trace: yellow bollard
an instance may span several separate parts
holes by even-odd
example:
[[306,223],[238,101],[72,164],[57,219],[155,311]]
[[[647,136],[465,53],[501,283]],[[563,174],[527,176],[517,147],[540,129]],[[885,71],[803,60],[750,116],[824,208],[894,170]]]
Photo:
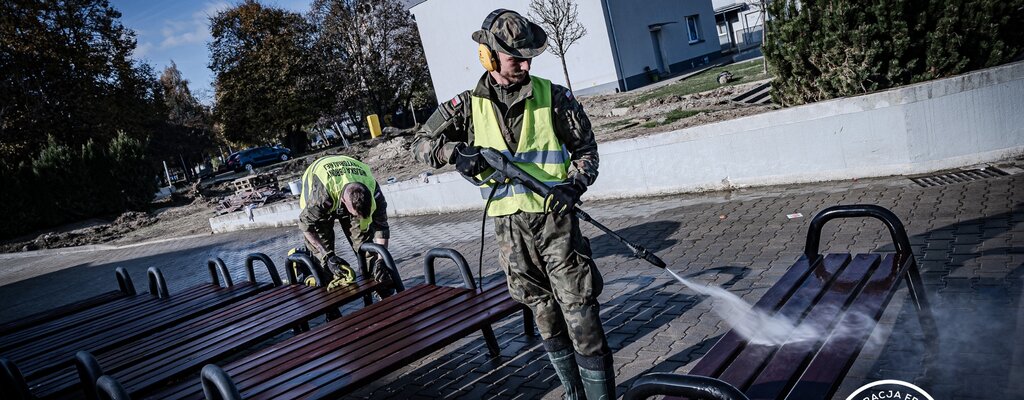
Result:
[[377,114],[372,114],[367,117],[368,125],[371,134],[371,138],[375,138],[379,137],[382,133],[379,119]]

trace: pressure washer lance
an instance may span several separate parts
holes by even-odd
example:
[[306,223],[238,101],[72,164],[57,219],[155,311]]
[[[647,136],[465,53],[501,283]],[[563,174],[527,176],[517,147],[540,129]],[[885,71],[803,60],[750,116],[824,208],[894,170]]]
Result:
[[[467,177],[465,178],[479,187],[489,181],[502,183],[513,182],[521,184],[528,189],[546,199],[551,188],[531,175],[522,170],[497,150],[489,148],[482,148],[480,152],[484,159],[495,171],[483,180]],[[643,247],[629,241],[605,226],[596,221],[587,213],[576,206],[575,213],[579,219],[589,223],[620,241],[633,252],[633,256],[644,260],[660,268],[666,268],[666,263],[654,254]],[[490,197],[493,197],[494,191],[493,189]]]

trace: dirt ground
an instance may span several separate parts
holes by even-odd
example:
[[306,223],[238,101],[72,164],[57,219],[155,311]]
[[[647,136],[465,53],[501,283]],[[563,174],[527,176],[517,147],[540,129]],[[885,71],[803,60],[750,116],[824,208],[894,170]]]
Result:
[[[94,244],[116,245],[200,234],[211,234],[208,220],[218,214],[218,205],[224,197],[233,194],[230,181],[238,177],[234,174],[200,183],[198,188],[185,189],[166,199],[155,202],[149,212],[129,212],[108,221],[93,219],[0,243],[0,252],[13,252]],[[776,108],[771,105],[750,105],[731,102],[730,99],[762,83],[758,81],[722,87],[700,93],[659,97],[640,102],[634,101],[655,88],[648,88],[622,93],[580,97],[581,102],[590,118],[598,143],[654,134],[766,112]],[[256,172],[277,175],[279,190],[288,191],[288,182],[297,180],[311,161],[326,155],[340,154],[353,156],[369,164],[381,184],[418,178],[455,170],[450,166],[436,170],[418,163],[412,158],[410,149],[416,129],[405,130],[387,129],[380,138],[355,143],[347,149],[340,146],[318,151],[280,163],[260,168]],[[637,103],[627,107],[621,105]]]

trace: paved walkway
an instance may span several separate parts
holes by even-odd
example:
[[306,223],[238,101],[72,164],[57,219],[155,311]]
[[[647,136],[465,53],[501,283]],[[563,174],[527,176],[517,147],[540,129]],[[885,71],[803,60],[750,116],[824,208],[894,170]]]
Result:
[[[903,177],[740,190],[730,192],[597,202],[585,206],[599,221],[655,251],[676,271],[702,281],[717,283],[753,303],[781,276],[802,251],[807,225],[815,212],[834,204],[871,203],[891,208],[905,222],[940,324],[940,353],[927,357],[913,308],[902,290],[890,305],[880,326],[877,344],[870,345],[854,365],[836,398],[843,399],[856,387],[876,379],[901,379],[920,385],[938,399],[1017,399],[1024,390],[1024,306],[1021,294],[1024,265],[1024,174],[940,187],[922,189]],[[114,267],[126,266],[141,289],[146,268],[156,266],[164,270],[173,292],[206,279],[205,259],[221,254],[238,280],[242,277],[241,259],[251,251],[265,252],[278,260],[299,240],[294,227],[195,237],[138,246],[100,250],[0,255],[0,321],[6,321],[115,288]],[[615,240],[588,226],[598,265],[605,277],[602,316],[615,357],[620,395],[639,374],[655,371],[687,372],[727,328],[712,311],[710,301],[674,283],[668,274],[629,257]],[[510,318],[495,328],[503,349],[501,359],[489,359],[480,335],[472,335],[360,391],[351,398],[414,399],[422,398],[507,399],[558,398],[562,392],[538,340],[522,335],[518,318]],[[432,247],[454,247],[475,264],[479,254],[480,214],[462,213],[394,219],[392,249],[408,287],[422,281],[421,253]],[[823,249],[843,252],[893,249],[880,223],[851,221],[825,227]],[[504,279],[497,269],[492,227],[488,227],[484,258],[486,279]],[[444,282],[458,283],[459,277],[449,268],[439,279]],[[801,212],[804,218],[787,219],[787,215]]]

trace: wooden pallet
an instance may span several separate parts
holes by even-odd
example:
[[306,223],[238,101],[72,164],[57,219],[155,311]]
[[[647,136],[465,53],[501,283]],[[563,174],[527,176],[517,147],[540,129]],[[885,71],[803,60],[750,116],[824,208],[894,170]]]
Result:
[[231,181],[235,190],[235,194],[238,195],[256,191],[262,188],[269,187],[276,188],[278,183],[276,176],[267,174],[260,174],[258,175],[248,176]]

